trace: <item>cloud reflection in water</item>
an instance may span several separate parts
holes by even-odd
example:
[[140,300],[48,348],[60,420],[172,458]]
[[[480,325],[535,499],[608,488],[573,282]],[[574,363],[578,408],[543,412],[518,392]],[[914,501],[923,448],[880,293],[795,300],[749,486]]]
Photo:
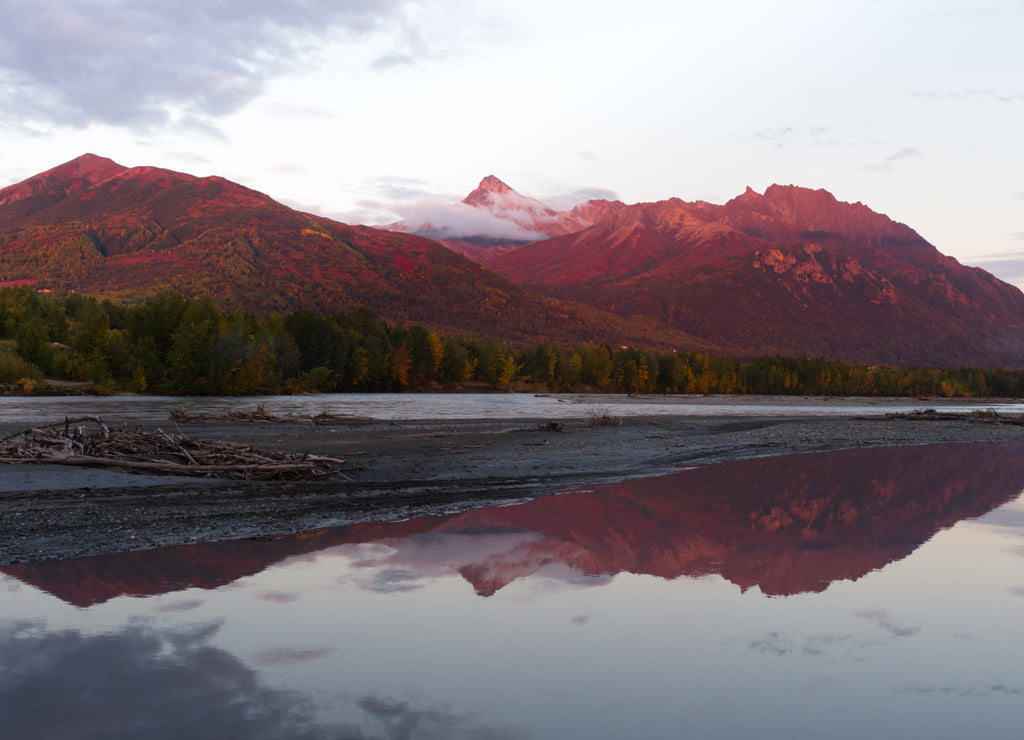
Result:
[[[164,632],[139,620],[113,632],[93,636],[76,629],[49,631],[43,621],[0,621],[0,726],[7,738],[63,738],[69,740],[92,738],[143,737],[154,740],[217,738],[323,740],[367,740],[379,738],[474,738],[500,740],[517,737],[514,733],[477,725],[443,707],[420,707],[389,697],[366,696],[330,707],[337,714],[339,705],[352,721],[329,724],[319,719],[319,708],[301,693],[267,687],[255,671],[231,653],[208,643],[222,627],[219,620]],[[325,651],[292,651],[287,657],[279,651],[265,657],[277,665],[323,657]]]

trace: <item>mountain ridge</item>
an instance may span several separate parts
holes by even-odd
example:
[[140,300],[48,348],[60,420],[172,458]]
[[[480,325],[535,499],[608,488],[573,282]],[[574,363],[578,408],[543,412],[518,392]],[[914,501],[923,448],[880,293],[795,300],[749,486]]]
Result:
[[721,205],[675,198],[646,203],[592,200],[560,213],[489,175],[457,206],[469,226],[496,223],[523,238],[465,234],[442,242],[411,234],[343,224],[290,209],[268,196],[220,177],[199,177],[155,167],[127,167],[90,153],[0,190],[0,285],[31,285],[43,290],[89,292],[120,300],[136,300],[167,287],[189,296],[214,295],[222,307],[262,311],[306,309],[346,313],[367,305],[385,320],[423,324],[439,331],[470,332],[520,345],[546,341],[639,346],[648,349],[725,353],[744,358],[762,355],[802,355],[873,364],[1024,367],[1024,294],[978,268],[967,267],[940,252],[910,227],[859,203],[844,203],[825,190],[773,184],[762,194],[750,189]]
[[629,205],[614,201],[589,201],[569,212],[592,225],[573,233],[554,236],[474,258],[517,283],[555,297],[582,302],[622,316],[644,316],[675,327],[746,356],[780,354],[814,355],[855,362],[902,364],[1023,366],[1024,362],[1024,294],[981,269],[964,266],[940,252],[910,227],[859,203],[843,203],[826,190],[772,184],[762,195],[751,188],[722,205],[671,199]]
[[344,314],[366,305],[387,321],[422,324],[444,332],[468,332],[521,346],[548,340],[575,344],[594,340],[656,348],[678,345],[711,350],[711,344],[652,322],[634,322],[587,307],[535,294],[426,238],[341,223],[288,208],[264,194],[220,177],[198,177],[154,167],[125,167],[95,155],[87,155],[0,190],[0,284],[30,285],[55,292],[86,292],[121,300],[138,300],[166,288],[191,296],[212,295],[222,308],[263,312],[305,309]]

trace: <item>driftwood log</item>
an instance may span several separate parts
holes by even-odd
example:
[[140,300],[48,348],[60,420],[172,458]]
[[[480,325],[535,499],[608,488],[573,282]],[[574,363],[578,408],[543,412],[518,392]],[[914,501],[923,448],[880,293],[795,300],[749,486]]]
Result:
[[183,435],[156,431],[129,430],[126,425],[119,429],[112,429],[98,417],[88,416],[31,428],[0,439],[0,463],[43,464],[58,464],[107,468],[147,474],[193,476],[247,480],[309,480],[331,476],[346,477],[340,472],[345,460],[302,453],[263,450],[226,441],[194,439]]
[[363,417],[339,415],[324,413],[306,416],[289,414],[285,415],[278,415],[267,413],[263,406],[259,406],[253,411],[234,411],[221,414],[211,414],[191,413],[186,411],[182,405],[170,412],[169,419],[175,423],[218,422],[316,425],[369,420]]
[[991,424],[1024,425],[1024,416],[1001,414],[994,409],[978,410],[966,412],[941,412],[933,409],[888,413],[883,417],[887,420],[938,421],[953,421]]

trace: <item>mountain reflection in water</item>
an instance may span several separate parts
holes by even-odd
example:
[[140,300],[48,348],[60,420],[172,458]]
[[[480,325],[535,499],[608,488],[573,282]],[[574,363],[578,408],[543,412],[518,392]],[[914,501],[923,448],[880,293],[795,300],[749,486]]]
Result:
[[401,570],[382,575],[381,588],[414,588],[417,573],[445,568],[459,572],[481,596],[489,596],[517,578],[544,571],[569,579],[629,572],[667,578],[717,574],[745,589],[756,586],[767,595],[784,595],[822,591],[835,580],[854,580],[908,555],[938,531],[965,519],[978,517],[1017,496],[1024,487],[1024,444],[1008,442],[865,449],[758,459],[703,466],[669,476],[610,484],[595,490],[544,497],[516,505],[475,509],[461,514],[400,522],[366,523],[262,541],[237,540],[73,560],[10,565],[0,570],[77,606],[90,606],[121,595],[153,595],[192,587],[215,588],[260,571],[291,556],[343,545],[386,542]]

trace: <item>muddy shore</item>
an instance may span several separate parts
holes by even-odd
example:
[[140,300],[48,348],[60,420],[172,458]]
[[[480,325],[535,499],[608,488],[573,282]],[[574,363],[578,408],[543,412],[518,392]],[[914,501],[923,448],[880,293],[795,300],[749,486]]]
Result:
[[[1024,440],[1024,426],[984,423],[977,420],[933,421],[856,417],[804,418],[799,417],[699,416],[623,417],[617,425],[595,425],[593,419],[560,421],[560,432],[545,428],[549,419],[376,422],[360,421],[323,426],[198,423],[181,426],[181,432],[195,437],[228,439],[271,449],[306,451],[345,459],[347,480],[288,483],[246,482],[133,475],[121,472],[46,465],[0,465],[0,564],[82,556],[228,538],[265,537],[375,519],[393,519],[449,513],[484,504],[520,499],[635,477],[666,474],[683,467],[760,456],[824,451],[854,447],[977,441]],[[0,423],[0,433],[10,433],[17,423]]]

